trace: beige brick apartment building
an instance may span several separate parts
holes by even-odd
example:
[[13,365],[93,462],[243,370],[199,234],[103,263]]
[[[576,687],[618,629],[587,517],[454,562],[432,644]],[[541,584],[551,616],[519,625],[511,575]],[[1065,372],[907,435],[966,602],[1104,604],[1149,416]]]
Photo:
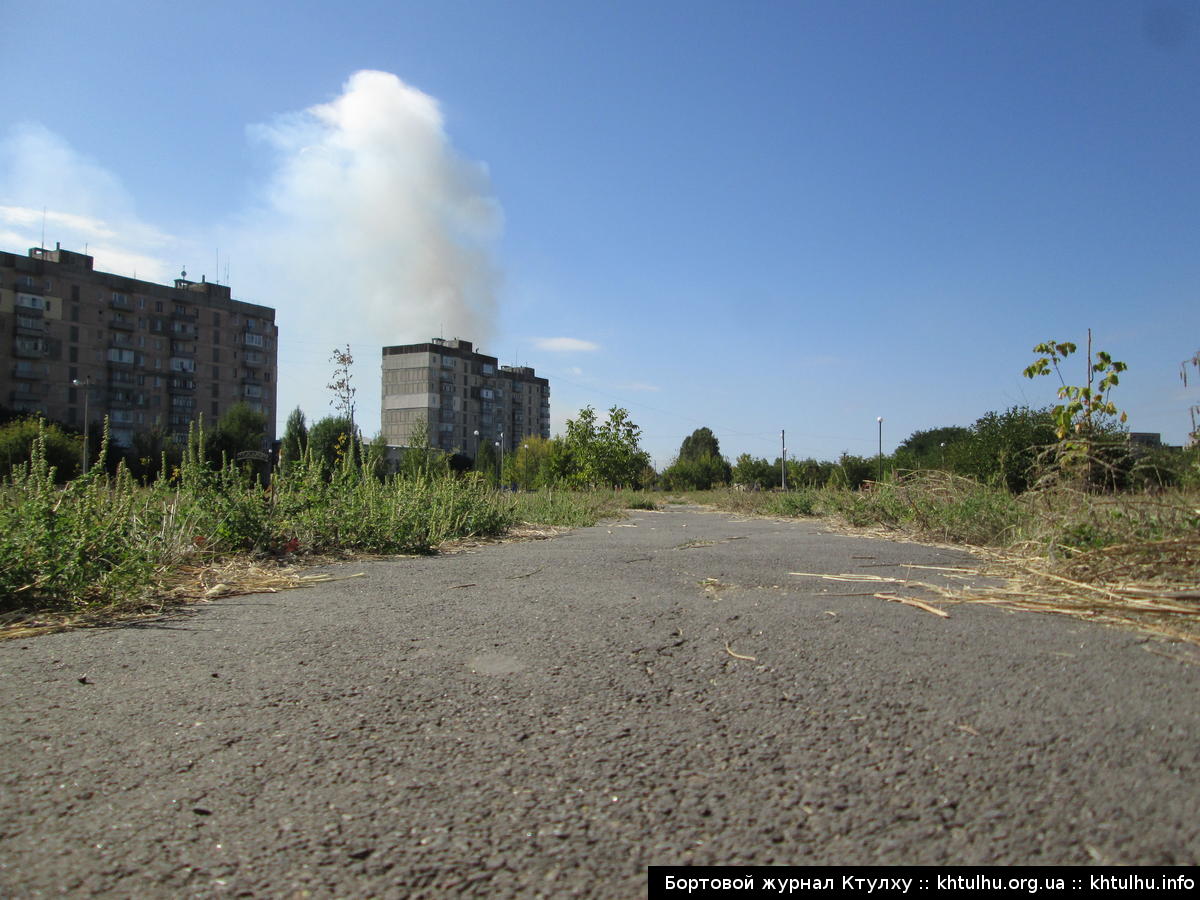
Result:
[[527,436],[550,437],[549,380],[535,375],[531,367],[499,366],[497,358],[474,352],[470,341],[434,339],[428,343],[384,347],[382,351],[382,429],[390,446],[410,446],[414,429],[419,422],[427,425],[430,444],[448,451],[458,450],[474,458],[482,441],[502,442],[505,452],[513,452]]
[[232,299],[229,286],[180,278],[170,286],[93,270],[93,257],[57,248],[31,248],[26,256],[0,251],[0,404],[19,412],[37,413],[79,427],[85,422],[109,418],[113,441],[129,447],[136,432],[162,428],[175,442],[185,441],[189,424],[202,414],[206,423],[213,423],[230,407],[241,400],[267,416],[269,441],[274,435],[277,375],[277,333],[273,309]]

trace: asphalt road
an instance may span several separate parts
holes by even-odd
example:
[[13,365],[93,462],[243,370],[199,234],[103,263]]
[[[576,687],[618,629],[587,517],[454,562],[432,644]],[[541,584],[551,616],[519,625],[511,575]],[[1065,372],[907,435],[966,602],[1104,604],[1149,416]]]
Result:
[[[794,571],[904,576],[902,563],[969,567],[970,557],[955,551],[824,533],[820,522],[748,520],[690,509],[670,509],[541,541],[501,544],[441,557],[356,563],[333,570],[366,577],[193,607],[167,622],[0,643],[0,896],[102,893],[117,896],[644,896],[648,864],[1195,864],[1200,861],[1200,668],[1147,650],[1172,651],[1139,635],[1054,616],[955,605],[948,619],[865,595],[879,586],[790,575]],[[959,574],[928,568],[922,579]]]

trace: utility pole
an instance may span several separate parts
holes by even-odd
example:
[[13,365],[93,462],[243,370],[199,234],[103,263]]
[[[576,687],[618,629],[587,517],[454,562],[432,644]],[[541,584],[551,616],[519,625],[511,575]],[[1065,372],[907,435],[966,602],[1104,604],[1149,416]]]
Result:
[[882,429],[883,417],[879,416],[877,419],[879,431],[878,460],[878,473],[877,482],[882,483],[883,470],[882,461]]
[[785,431],[781,428],[781,490],[787,491],[786,472],[786,454]]

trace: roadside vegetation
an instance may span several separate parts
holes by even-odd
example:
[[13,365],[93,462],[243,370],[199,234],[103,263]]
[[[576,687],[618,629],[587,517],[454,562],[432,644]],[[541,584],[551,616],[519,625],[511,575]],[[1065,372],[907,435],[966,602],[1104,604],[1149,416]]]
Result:
[[[1089,337],[1084,385],[1068,385],[1062,373],[1075,345],[1050,341],[1034,349],[1041,355],[1025,372],[1030,379],[1057,373],[1061,384],[1057,406],[989,412],[972,424],[915,432],[889,456],[861,457],[844,452],[836,461],[761,459],[743,454],[730,464],[710,428],[699,428],[683,440],[676,460],[656,474],[640,444],[640,430],[625,410],[613,407],[604,422],[587,406],[554,439],[529,438],[501,460],[487,444],[475,461],[434,449],[419,434],[398,460],[389,461],[383,440],[363,441],[355,426],[349,350],[335,353],[334,404],[338,414],[308,425],[298,409],[287,420],[279,461],[268,482],[261,461],[265,421],[246,407],[231,408],[209,435],[197,426],[185,447],[168,445],[163,435],[139,435],[135,446],[116,453],[101,432],[85,437],[50,423],[16,419],[0,429],[0,624],[51,613],[116,615],[147,608],[166,598],[194,598],[302,583],[296,565],[357,555],[428,554],[450,541],[499,537],[517,530],[578,527],[675,502],[697,503],[747,516],[821,517],[891,536],[978,548],[1019,581],[1024,597],[1074,604],[1075,614],[1107,616],[1113,605],[1198,618],[1200,591],[1200,445],[1185,450],[1143,446],[1129,440],[1111,396],[1125,365],[1091,349]],[[1199,355],[1181,365],[1183,380],[1200,367]]]

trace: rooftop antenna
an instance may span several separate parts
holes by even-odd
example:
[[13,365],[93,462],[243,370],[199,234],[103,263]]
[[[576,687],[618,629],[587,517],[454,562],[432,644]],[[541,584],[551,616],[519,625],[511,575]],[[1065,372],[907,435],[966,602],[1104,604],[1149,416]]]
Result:
[[44,204],[43,211],[41,235],[41,242],[40,246],[43,251],[45,250],[45,232],[46,214],[47,210]]
[[219,251],[219,246],[216,249],[216,269],[215,267],[216,280],[215,278],[216,283],[220,284],[220,274]]

